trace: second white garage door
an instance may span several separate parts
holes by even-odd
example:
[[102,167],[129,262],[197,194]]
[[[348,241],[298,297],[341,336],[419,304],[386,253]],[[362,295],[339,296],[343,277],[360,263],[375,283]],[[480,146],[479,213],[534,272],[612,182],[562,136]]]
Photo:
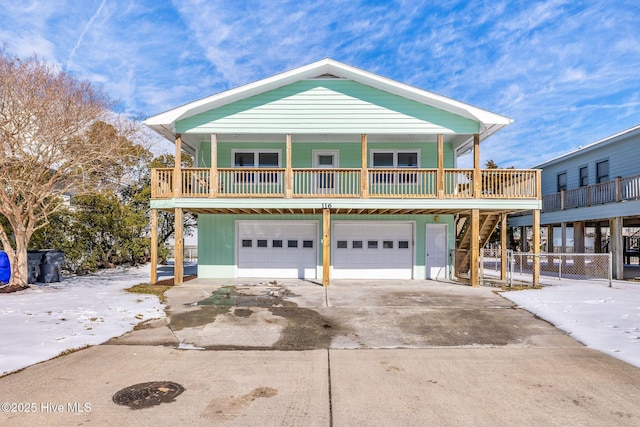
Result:
[[313,221],[237,221],[237,277],[268,278],[316,278],[317,264],[317,222]]
[[346,221],[334,223],[332,239],[333,265],[333,278],[340,279],[411,279],[413,275],[413,223],[383,222],[350,222]]

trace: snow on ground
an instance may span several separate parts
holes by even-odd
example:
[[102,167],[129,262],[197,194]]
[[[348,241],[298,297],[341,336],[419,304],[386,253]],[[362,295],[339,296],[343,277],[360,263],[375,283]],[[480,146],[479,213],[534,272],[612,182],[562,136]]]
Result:
[[0,294],[0,375],[17,370],[54,357],[67,350],[103,343],[130,330],[141,321],[165,317],[163,307],[156,296],[135,294],[123,290],[137,284],[149,282],[150,270],[148,265],[126,269],[120,268],[84,276],[66,277],[58,283],[31,285],[31,289],[11,294]]
[[585,345],[638,367],[640,367],[640,283],[615,281],[610,289],[605,283],[566,281],[569,283],[529,290],[505,292],[500,294],[519,306],[551,323]]

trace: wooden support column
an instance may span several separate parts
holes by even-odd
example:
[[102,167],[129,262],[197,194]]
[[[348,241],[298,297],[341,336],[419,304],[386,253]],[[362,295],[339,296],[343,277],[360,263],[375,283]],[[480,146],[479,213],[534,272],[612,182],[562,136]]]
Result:
[[549,224],[548,226],[547,224],[547,245],[546,252],[549,253],[554,253],[554,226],[553,224]]
[[471,209],[471,234],[470,261],[469,272],[470,282],[473,287],[479,287],[479,242],[480,220],[480,216],[479,209]]
[[533,212],[533,230],[532,241],[533,251],[532,251],[534,255],[533,260],[533,273],[532,275],[533,287],[539,287],[540,283],[540,256],[539,258],[540,250],[540,210],[536,208]]
[[322,238],[323,248],[322,256],[323,262],[323,273],[322,282],[323,286],[330,286],[330,266],[331,260],[330,255],[331,243],[330,220],[330,209],[324,207],[323,212],[323,240]]
[[528,250],[527,230],[527,226],[521,226],[520,229],[520,251],[523,252],[527,252]]
[[210,170],[210,186],[209,193],[210,197],[217,197],[219,192],[219,180],[217,162],[217,154],[218,148],[217,134],[211,134],[211,147]]
[[610,251],[612,258],[612,276],[614,279],[621,280],[623,279],[624,258],[623,228],[623,217],[616,217],[609,220],[610,236]]
[[174,284],[179,285],[183,283],[183,266],[184,258],[183,225],[183,212],[182,208],[176,208],[174,211],[174,273]]
[[507,233],[508,229],[507,220],[507,214],[502,212],[501,217],[501,263],[501,277],[500,277],[503,281],[507,280],[507,261],[508,263],[507,256]]
[[439,199],[443,199],[445,186],[444,185],[444,136],[441,134],[437,134],[437,173],[436,177],[437,197]]
[[601,226],[599,222],[595,222],[595,234],[594,249],[594,253],[602,253],[602,233]]
[[292,159],[292,135],[287,133],[286,138],[286,159],[285,182],[285,198],[291,198],[293,194],[293,182]]
[[181,161],[181,154],[182,150],[181,148],[182,142],[180,134],[177,134],[175,141],[175,158],[173,175],[174,193],[175,198],[181,197],[182,193],[182,184]]
[[150,284],[157,284],[157,276],[158,254],[158,215],[156,209],[151,209],[151,240],[150,245],[151,271]]
[[482,189],[481,182],[480,159],[480,138],[479,134],[474,134],[473,141],[474,145],[473,150],[474,161],[473,184],[473,190],[474,198],[480,198]]
[[574,238],[574,246],[573,253],[585,253],[585,222],[573,222]]
[[[547,239],[546,252],[552,254],[554,253],[554,226],[553,224],[549,224],[546,228],[547,228]],[[548,256],[548,265],[553,266],[555,261],[553,255]]]
[[369,184],[368,163],[368,159],[367,134],[362,134],[361,137],[361,193],[361,198],[369,198]]
[[[574,222],[573,225],[574,238],[573,253],[581,254],[585,252],[584,242],[585,242],[585,222]],[[577,266],[577,271],[584,271],[585,261],[583,257],[579,257],[578,259],[574,259],[574,262]]]

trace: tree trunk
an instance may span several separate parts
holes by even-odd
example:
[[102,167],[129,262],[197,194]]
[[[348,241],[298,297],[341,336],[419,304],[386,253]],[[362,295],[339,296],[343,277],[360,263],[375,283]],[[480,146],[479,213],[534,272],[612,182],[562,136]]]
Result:
[[15,232],[16,250],[14,254],[13,250],[6,251],[10,262],[12,274],[8,286],[3,288],[3,292],[14,292],[28,288],[28,268],[27,247],[29,238],[26,232],[19,232]]

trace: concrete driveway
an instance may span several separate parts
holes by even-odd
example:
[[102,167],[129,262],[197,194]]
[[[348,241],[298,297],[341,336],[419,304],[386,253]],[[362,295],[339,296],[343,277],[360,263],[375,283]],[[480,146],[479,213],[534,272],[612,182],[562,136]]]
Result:
[[[314,283],[298,280],[262,281],[215,281],[195,280],[167,292],[169,327],[166,344],[180,343],[207,349],[264,349],[287,350],[404,348],[526,346],[580,346],[575,341],[543,321],[520,309],[488,288],[472,288],[456,284],[427,281],[336,281],[330,287],[324,288]],[[129,343],[134,337],[124,337]]]
[[[0,379],[0,393],[4,402],[35,402],[37,411],[0,413],[1,425],[142,425],[157,426],[183,424],[204,425],[334,426],[445,425],[491,426],[502,425],[640,425],[640,369],[587,348],[545,322],[518,308],[489,289],[426,281],[336,282],[328,289],[305,281],[216,281],[194,280],[168,291],[168,320],[150,322],[137,330],[107,343],[54,359]],[[184,387],[184,392],[170,402],[135,410],[112,402],[115,393],[134,384],[168,380]],[[90,411],[76,410],[88,402]]]

